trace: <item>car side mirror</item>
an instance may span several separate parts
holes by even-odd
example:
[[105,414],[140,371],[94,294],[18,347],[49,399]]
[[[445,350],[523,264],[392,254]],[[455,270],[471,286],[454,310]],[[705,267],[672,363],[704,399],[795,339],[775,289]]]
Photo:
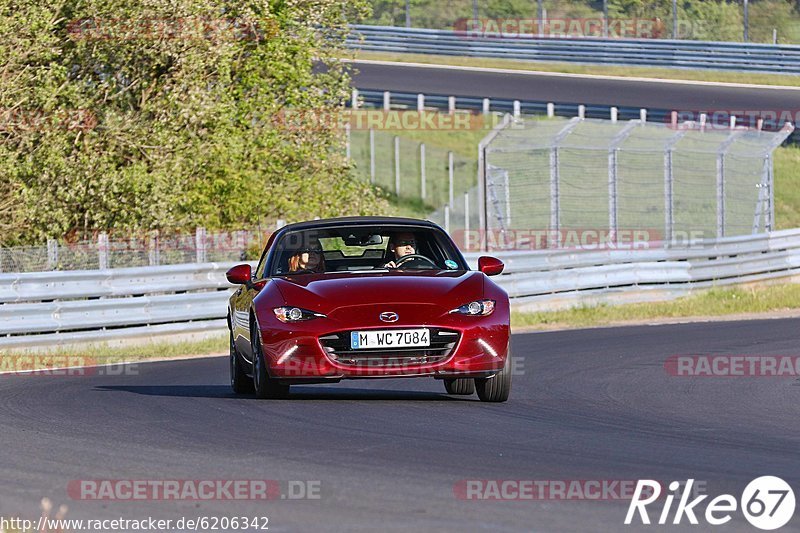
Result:
[[227,280],[232,284],[237,285],[248,285],[252,279],[252,267],[248,264],[242,264],[234,267],[227,271],[226,276]]
[[488,276],[492,276],[501,274],[504,269],[504,263],[498,259],[493,257],[487,256],[483,256],[478,259],[478,269],[482,272]]

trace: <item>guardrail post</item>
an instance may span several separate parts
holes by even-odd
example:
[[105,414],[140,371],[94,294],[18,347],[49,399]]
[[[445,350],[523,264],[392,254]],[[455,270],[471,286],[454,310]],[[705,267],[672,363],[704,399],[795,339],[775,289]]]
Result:
[[444,207],[444,224],[445,230],[449,235],[450,231],[450,204],[446,204]]
[[547,114],[548,118],[554,118],[555,114],[555,104],[553,103],[548,103],[547,106]]
[[581,119],[585,119],[585,116],[586,106],[582,104],[578,106],[578,117]]
[[640,108],[640,119],[643,124],[647,122],[648,114],[648,113],[647,109],[642,108],[641,110]]
[[386,90],[383,94],[383,107],[384,111],[389,111],[391,108],[391,92]]
[[370,183],[373,184],[375,183],[376,173],[375,136],[375,132],[373,128],[369,128],[369,139],[370,161]]
[[359,92],[357,88],[353,88],[352,92],[351,101],[351,107],[354,111],[355,110],[359,109]]
[[618,119],[618,108],[616,107],[611,107],[610,112],[610,116],[612,124],[613,123],[617,123]]
[[196,263],[203,263],[207,262],[206,237],[206,229],[202,227],[196,227]]
[[449,98],[448,96],[448,113],[451,115],[455,113],[456,109],[456,99],[454,96],[450,96]]
[[421,113],[425,110],[425,95],[423,94],[418,94],[417,97],[417,111]]
[[420,143],[420,166],[421,188],[421,200],[426,200],[426,148],[425,143]]
[[514,100],[513,105],[513,114],[514,118],[519,118],[521,114],[521,104],[519,100]]
[[451,150],[448,154],[448,205],[454,205],[454,154]]
[[58,242],[53,239],[47,239],[47,270],[55,270],[58,265]]
[[482,113],[487,116],[490,112],[490,104],[491,102],[489,98],[484,98],[482,104]]
[[394,136],[394,154],[395,176],[395,192],[398,197],[400,196],[401,181],[400,180],[400,140],[399,136]]
[[160,263],[159,234],[159,230],[155,230],[150,233],[148,241],[148,261],[150,266],[158,266]]
[[107,233],[104,232],[99,234],[98,239],[98,265],[101,270],[109,268],[109,244],[108,237]]

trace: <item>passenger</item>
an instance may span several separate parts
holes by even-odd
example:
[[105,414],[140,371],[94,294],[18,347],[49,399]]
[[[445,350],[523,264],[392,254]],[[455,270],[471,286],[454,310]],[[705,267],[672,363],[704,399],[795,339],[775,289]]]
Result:
[[312,241],[308,247],[295,253],[288,261],[289,273],[321,273],[325,272],[325,261],[321,246],[318,241]]

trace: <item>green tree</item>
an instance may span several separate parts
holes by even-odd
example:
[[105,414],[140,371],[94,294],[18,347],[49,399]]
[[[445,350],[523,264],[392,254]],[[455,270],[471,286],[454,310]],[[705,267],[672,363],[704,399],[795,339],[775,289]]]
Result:
[[[364,16],[364,4],[347,0],[267,0],[220,3],[202,0],[55,0],[46,4],[36,0],[0,0],[0,110],[6,114],[6,125],[0,129],[0,205],[11,203],[13,227],[2,236],[7,243],[35,241],[73,231],[171,229],[204,225],[210,228],[236,228],[279,217],[291,219],[375,212],[386,206],[373,189],[355,180],[343,156],[344,133],[333,124],[311,120],[286,122],[275,118],[291,108],[335,115],[349,94],[349,73],[340,58],[348,21]],[[323,73],[315,73],[315,64],[324,64]]]

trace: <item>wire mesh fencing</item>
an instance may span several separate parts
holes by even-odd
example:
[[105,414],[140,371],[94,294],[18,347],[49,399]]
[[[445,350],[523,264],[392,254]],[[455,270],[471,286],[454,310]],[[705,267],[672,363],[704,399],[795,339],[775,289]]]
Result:
[[771,231],[774,225],[773,152],[794,130],[790,123],[777,133],[742,127],[722,127],[692,122],[661,124],[643,120],[615,121],[577,118],[569,119],[517,119],[502,127],[482,147],[482,188],[486,196],[478,222],[482,247],[496,250],[520,245],[519,237],[525,235],[524,247],[561,248],[591,244],[616,246],[634,241],[644,245],[679,245],[702,239],[713,239]]
[[[229,262],[258,259],[271,233],[271,229],[222,232],[210,232],[198,227],[193,233],[152,231],[141,234],[130,233],[120,234],[99,232],[89,238],[77,240],[64,239],[60,240],[51,239],[43,246],[10,247],[0,248],[0,272],[37,272],[59,270],[86,270],[213,262]],[[278,221],[277,227],[284,225],[284,221]]]

